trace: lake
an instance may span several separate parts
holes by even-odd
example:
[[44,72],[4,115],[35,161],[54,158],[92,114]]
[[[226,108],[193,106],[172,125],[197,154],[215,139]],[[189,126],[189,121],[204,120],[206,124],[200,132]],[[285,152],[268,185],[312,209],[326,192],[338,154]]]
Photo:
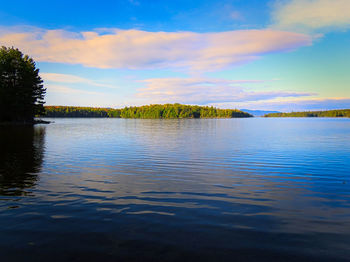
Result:
[[158,120],[136,119],[49,119],[55,123],[33,127],[13,126],[0,126],[0,261],[6,261],[347,261],[350,255],[350,119],[308,118],[191,119]]

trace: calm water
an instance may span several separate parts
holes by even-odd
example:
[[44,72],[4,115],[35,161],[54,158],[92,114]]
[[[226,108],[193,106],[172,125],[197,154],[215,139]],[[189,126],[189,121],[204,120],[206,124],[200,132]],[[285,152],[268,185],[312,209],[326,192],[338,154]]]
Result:
[[350,256],[350,119],[255,119],[231,119],[143,120],[121,119],[54,119],[54,124],[31,127],[0,127],[0,261],[236,261],[347,261]]

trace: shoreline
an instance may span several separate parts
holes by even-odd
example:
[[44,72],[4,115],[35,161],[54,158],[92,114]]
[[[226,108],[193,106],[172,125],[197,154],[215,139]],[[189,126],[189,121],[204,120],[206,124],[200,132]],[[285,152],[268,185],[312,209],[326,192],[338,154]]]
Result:
[[14,121],[0,122],[0,126],[4,126],[19,125],[33,125],[33,126],[37,124],[49,124],[53,122],[54,121],[48,121],[40,119],[36,119],[38,120],[28,121]]

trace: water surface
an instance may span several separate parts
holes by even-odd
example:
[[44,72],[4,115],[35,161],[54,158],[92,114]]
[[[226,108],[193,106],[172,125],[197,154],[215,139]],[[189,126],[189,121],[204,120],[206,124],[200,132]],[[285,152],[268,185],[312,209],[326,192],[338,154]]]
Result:
[[197,119],[153,120],[131,119],[54,119],[55,123],[30,127],[0,127],[0,261],[235,261],[346,261],[350,256],[350,119],[304,118],[254,118],[250,119]]

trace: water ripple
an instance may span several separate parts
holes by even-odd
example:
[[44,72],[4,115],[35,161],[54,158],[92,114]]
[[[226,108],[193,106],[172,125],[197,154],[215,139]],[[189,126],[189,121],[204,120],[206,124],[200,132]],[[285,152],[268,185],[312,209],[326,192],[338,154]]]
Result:
[[137,249],[149,258],[164,253],[162,261],[197,260],[225,260],[249,258],[251,254],[261,254],[251,260],[327,261],[346,260],[350,255],[350,138],[350,119],[331,120],[327,119],[257,119],[205,119],[167,120],[105,119],[56,119],[55,123],[44,127],[39,126],[25,130],[1,130],[2,144],[0,174],[0,250],[6,250],[5,258],[23,259],[20,254],[27,254],[32,261],[39,249],[45,258],[52,257],[62,260],[72,260],[67,254],[78,253],[84,260],[104,258],[108,261],[127,260]]

